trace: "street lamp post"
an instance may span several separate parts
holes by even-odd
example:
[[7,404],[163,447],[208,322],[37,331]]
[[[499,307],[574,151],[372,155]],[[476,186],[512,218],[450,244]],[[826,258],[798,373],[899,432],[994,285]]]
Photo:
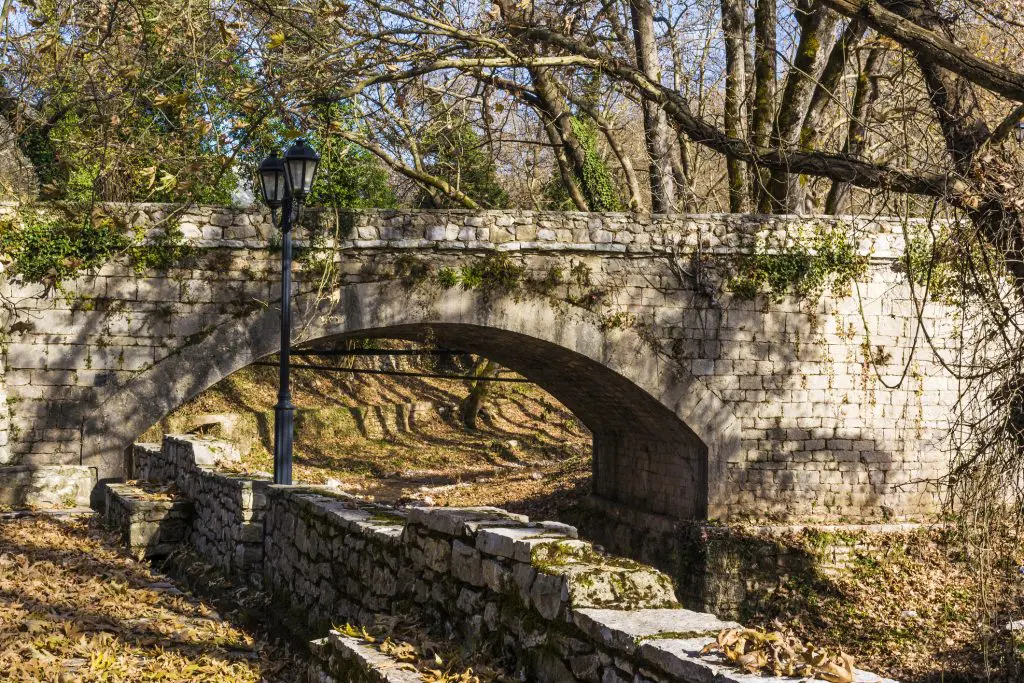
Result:
[[281,209],[280,229],[282,234],[281,255],[281,340],[279,370],[280,374],[278,400],[275,410],[274,472],[274,483],[290,485],[292,481],[293,409],[290,392],[291,290],[292,241],[291,232],[293,221],[298,217],[305,199],[312,187],[319,161],[317,154],[303,139],[298,139],[281,159],[275,151],[261,163],[259,170],[261,193],[276,223],[276,210]]

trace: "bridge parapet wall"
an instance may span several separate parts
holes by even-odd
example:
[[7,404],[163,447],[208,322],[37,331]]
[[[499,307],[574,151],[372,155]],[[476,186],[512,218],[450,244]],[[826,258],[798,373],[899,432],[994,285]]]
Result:
[[[364,209],[356,211],[337,211],[313,208],[305,210],[295,238],[303,245],[315,234],[320,245],[348,249],[413,249],[552,252],[550,251],[645,254],[700,251],[710,254],[748,253],[755,245],[763,249],[791,247],[820,227],[841,226],[855,241],[859,252],[880,261],[899,258],[905,251],[905,235],[930,224],[926,219],[867,218],[856,216],[809,216],[722,214],[640,215],[622,212],[595,213],[515,210],[461,210],[425,211],[389,209]],[[177,231],[185,241],[201,248],[264,249],[274,240],[276,232],[267,209],[135,203],[103,205],[149,240],[165,234],[169,227]],[[16,216],[20,205],[10,202],[0,202],[0,219]]]

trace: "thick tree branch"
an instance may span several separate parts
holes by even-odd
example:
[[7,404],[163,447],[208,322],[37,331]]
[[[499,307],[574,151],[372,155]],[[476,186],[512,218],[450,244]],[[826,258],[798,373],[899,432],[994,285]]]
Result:
[[[978,57],[953,42],[950,36],[943,36],[916,23],[887,8],[875,0],[821,0],[827,5],[850,18],[860,20],[879,33],[888,36],[917,55],[919,60],[923,59],[941,66],[990,91],[1019,102],[1024,102],[1024,75]],[[898,7],[902,3],[892,2]]]
[[336,136],[370,151],[391,168],[421,185],[441,191],[469,209],[477,209],[481,208],[477,202],[467,195],[440,178],[409,166],[396,159],[380,146],[362,137],[350,132],[341,130],[332,132]]
[[567,36],[537,26],[511,26],[510,31],[523,37],[541,41],[585,58],[600,66],[606,74],[633,85],[643,97],[651,99],[663,106],[672,123],[683,133],[696,143],[733,158],[768,169],[775,169],[827,178],[867,189],[879,189],[930,196],[941,196],[966,190],[966,183],[946,175],[927,175],[908,170],[879,165],[852,158],[846,155],[795,150],[781,150],[754,146],[744,140],[728,136],[714,125],[692,113],[689,104],[681,94],[666,86],[649,80],[633,66]]

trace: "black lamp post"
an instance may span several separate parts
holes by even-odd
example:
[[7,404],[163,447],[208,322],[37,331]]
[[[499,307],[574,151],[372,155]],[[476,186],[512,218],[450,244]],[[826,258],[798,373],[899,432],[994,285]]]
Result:
[[312,187],[319,161],[318,155],[303,139],[299,139],[286,152],[283,159],[274,152],[261,163],[259,170],[261,191],[265,202],[271,210],[275,223],[277,209],[281,209],[280,227],[282,235],[281,255],[282,261],[280,374],[278,400],[275,410],[274,483],[290,485],[292,481],[293,421],[294,407],[291,401],[289,380],[291,315],[291,274],[292,252],[291,231],[293,219],[298,216],[304,201]]
[[1017,143],[1024,146],[1024,121],[1020,121],[1017,125],[1015,132]]

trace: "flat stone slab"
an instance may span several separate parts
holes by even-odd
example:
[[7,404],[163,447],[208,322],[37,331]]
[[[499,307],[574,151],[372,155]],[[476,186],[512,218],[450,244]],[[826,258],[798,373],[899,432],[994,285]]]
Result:
[[544,528],[518,526],[520,527],[492,527],[478,530],[476,540],[476,548],[485,554],[512,559],[519,562],[531,563],[533,549],[541,544],[563,541],[579,542],[560,530],[555,530]]
[[741,627],[737,622],[725,621],[711,614],[682,609],[647,609],[625,610],[585,608],[574,608],[572,612],[572,620],[579,628],[596,640],[609,647],[633,654],[646,639],[659,639],[674,635],[675,639],[702,637],[704,643],[709,642],[709,637],[724,629]]
[[530,521],[528,517],[511,513],[495,507],[480,506],[482,507],[445,508],[412,508],[409,512],[408,523],[421,525],[429,530],[449,536],[474,535],[482,528],[498,525],[526,524]]
[[[703,638],[663,639],[656,639],[644,642],[640,645],[639,652],[640,659],[678,680],[690,683],[793,683],[804,678],[769,676],[742,672],[731,666],[728,666],[720,655],[714,654],[701,655],[701,650],[715,639],[710,637]],[[893,680],[860,670],[855,670],[855,683],[898,683]]]
[[314,657],[309,669],[310,675],[309,680],[323,680],[321,673],[333,678],[325,679],[348,683],[422,683],[423,678],[419,673],[360,640],[344,635],[336,631],[331,631],[328,637],[311,643],[311,647]]

